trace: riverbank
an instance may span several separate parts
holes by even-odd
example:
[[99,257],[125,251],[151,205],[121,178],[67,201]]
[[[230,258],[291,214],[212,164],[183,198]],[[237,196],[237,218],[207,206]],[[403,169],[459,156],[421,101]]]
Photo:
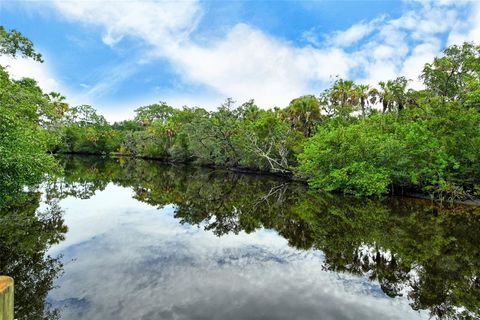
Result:
[[[204,164],[193,161],[172,161],[171,159],[150,157],[138,156],[130,154],[113,153],[109,154],[103,154],[99,153],[95,154],[91,153],[57,153],[56,156],[98,157],[138,159],[157,162],[168,165],[178,165],[191,166],[201,168],[224,170],[242,174],[262,176],[268,176],[280,178],[295,182],[304,184],[308,187],[308,183],[307,179],[294,175],[293,172],[286,173],[282,172],[276,172],[260,170],[253,168],[237,166],[235,167],[210,164]],[[455,204],[473,206],[480,206],[480,199],[476,198],[462,199],[450,199],[435,197],[429,194],[407,190],[398,187],[394,187],[392,192],[379,196],[371,196],[365,198],[378,198],[387,197],[412,198],[428,200],[440,204]],[[333,194],[344,194],[344,193],[336,191],[329,191]]]

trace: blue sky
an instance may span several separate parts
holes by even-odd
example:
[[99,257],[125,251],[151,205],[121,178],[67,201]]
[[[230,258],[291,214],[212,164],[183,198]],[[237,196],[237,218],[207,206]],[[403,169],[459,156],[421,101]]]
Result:
[[254,98],[261,107],[286,106],[291,99],[303,94],[317,94],[329,84],[335,75],[373,84],[402,74],[413,80],[411,86],[419,86],[418,75],[422,66],[449,45],[466,41],[480,42],[480,2],[442,0],[431,1],[152,1],[18,1],[0,1],[0,24],[9,29],[15,28],[33,40],[37,48],[45,57],[44,65],[20,59],[0,58],[1,65],[9,65],[10,72],[14,77],[29,76],[35,78],[44,89],[62,92],[71,104],[92,104],[111,121],[130,117],[135,107],[162,100],[179,107],[185,104],[213,109],[229,96],[240,102]]

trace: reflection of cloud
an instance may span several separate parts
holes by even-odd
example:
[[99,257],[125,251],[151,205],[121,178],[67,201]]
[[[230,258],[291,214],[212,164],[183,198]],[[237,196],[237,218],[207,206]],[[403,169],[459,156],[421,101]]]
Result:
[[323,271],[322,267],[323,255],[317,251],[299,251],[289,247],[287,241],[274,232],[263,230],[250,234],[229,235],[219,238],[201,228],[179,224],[172,214],[172,206],[160,211],[131,199],[131,190],[111,185],[88,200],[68,199],[61,204],[66,208],[65,220],[70,229],[66,242],[52,251],[65,254],[65,274],[58,282],[59,287],[50,293],[49,300],[56,306],[66,306],[63,319],[294,319],[396,319],[415,318],[420,316],[410,309],[405,300],[387,298],[379,292],[378,285],[360,277]]

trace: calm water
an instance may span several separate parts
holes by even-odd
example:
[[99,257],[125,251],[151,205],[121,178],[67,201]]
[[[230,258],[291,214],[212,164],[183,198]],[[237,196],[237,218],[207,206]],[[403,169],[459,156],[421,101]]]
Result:
[[480,314],[480,235],[480,208],[469,207],[440,208],[427,201],[408,199],[365,200],[308,192],[304,186],[277,178],[235,174],[230,172],[179,166],[166,166],[155,162],[127,159],[103,159],[91,157],[72,157],[61,160],[65,168],[64,176],[48,182],[39,190],[16,195],[12,203],[0,210],[0,273],[12,275],[16,281],[16,310],[18,319],[347,319],[379,319],[478,318]]

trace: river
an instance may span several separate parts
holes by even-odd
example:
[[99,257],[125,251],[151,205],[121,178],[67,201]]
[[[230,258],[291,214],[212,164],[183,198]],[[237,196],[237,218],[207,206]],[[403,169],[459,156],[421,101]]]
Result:
[[310,191],[302,184],[275,177],[233,173],[229,171],[182,165],[168,165],[144,160],[74,156],[60,158],[65,173],[47,180],[39,189],[16,195],[11,205],[0,210],[0,272],[14,277],[16,282],[16,318],[21,319],[229,319],[426,319],[430,317],[447,319],[480,318],[480,208],[468,206],[441,206],[426,200],[402,198],[361,199]]

